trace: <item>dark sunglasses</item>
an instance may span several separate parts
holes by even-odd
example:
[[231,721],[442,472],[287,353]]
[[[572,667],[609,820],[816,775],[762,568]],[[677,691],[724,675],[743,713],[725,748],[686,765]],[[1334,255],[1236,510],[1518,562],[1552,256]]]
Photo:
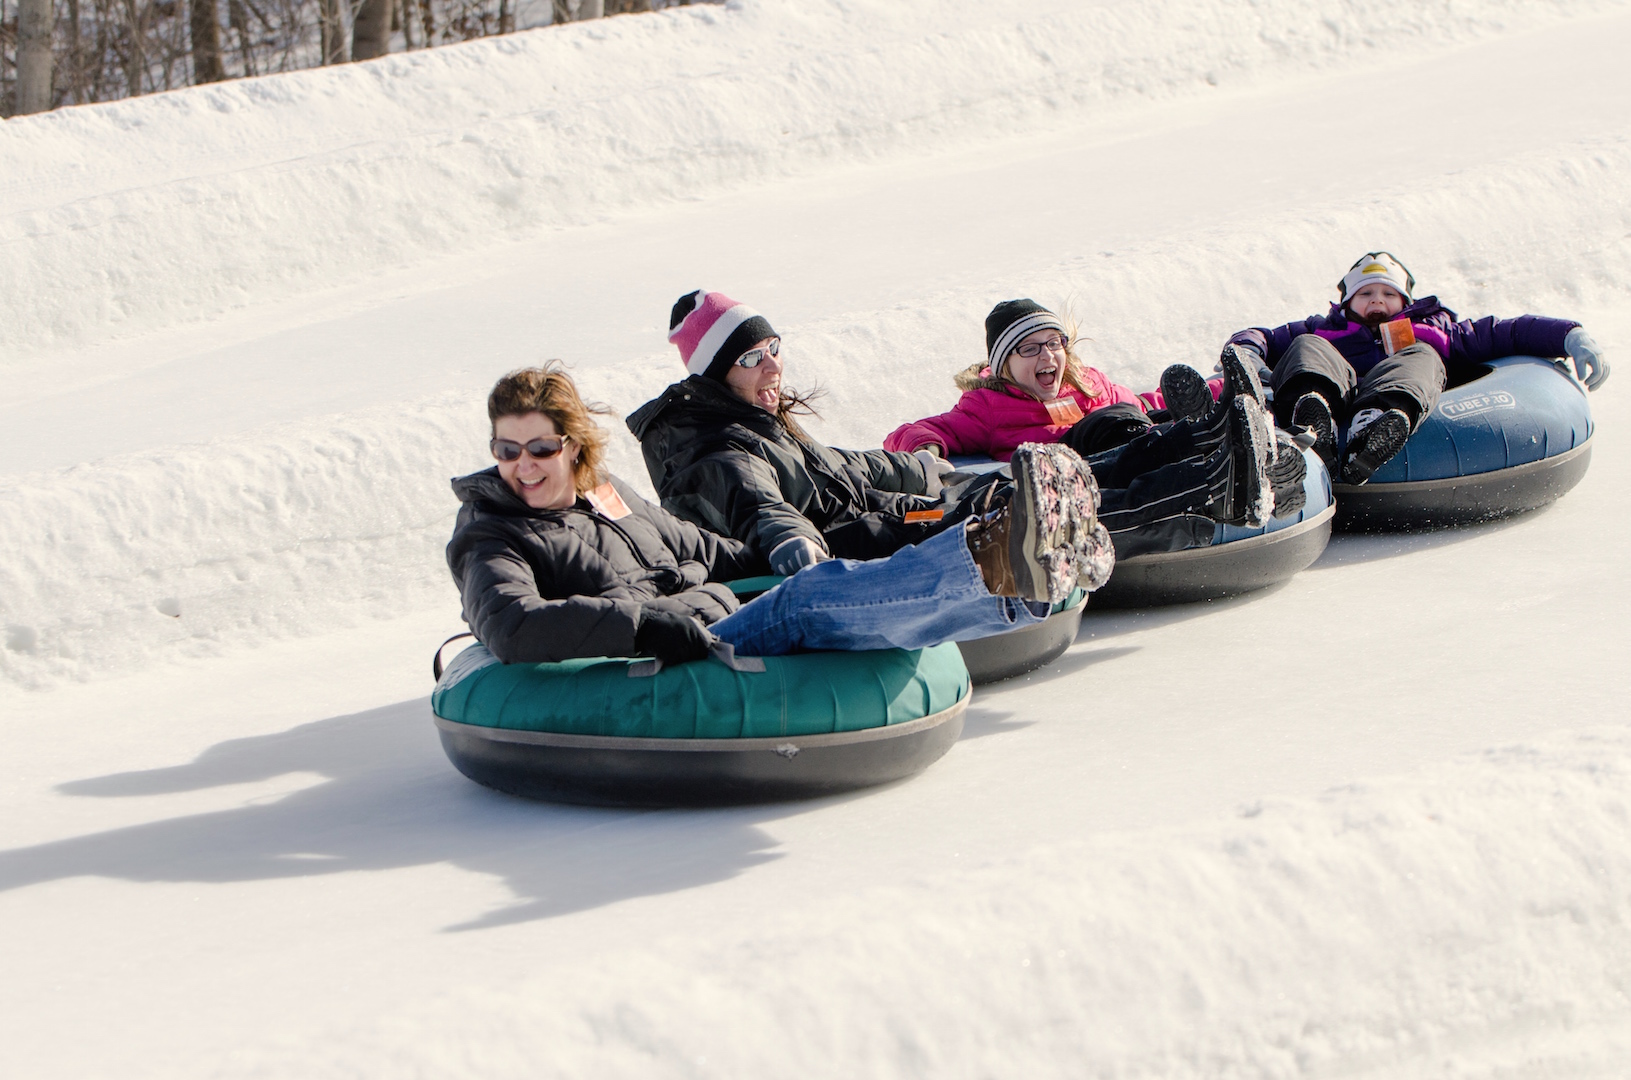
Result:
[[735,366],[751,369],[760,365],[766,357],[779,357],[780,339],[776,338],[763,348],[756,348],[745,353],[736,359]]
[[558,455],[570,437],[564,436],[553,436],[531,440],[524,444],[509,439],[493,438],[490,443],[490,449],[495,459],[506,463],[518,460],[524,450],[531,457],[538,460],[547,460]]

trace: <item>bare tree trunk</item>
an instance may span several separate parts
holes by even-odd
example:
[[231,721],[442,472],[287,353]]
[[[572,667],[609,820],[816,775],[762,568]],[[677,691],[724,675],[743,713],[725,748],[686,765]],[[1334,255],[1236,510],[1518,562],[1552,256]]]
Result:
[[575,17],[577,21],[602,18],[604,14],[604,7],[603,0],[580,0]]
[[433,7],[433,0],[417,0],[423,20],[424,38],[424,45],[428,48],[434,46],[436,33],[435,18]]
[[353,26],[352,59],[360,61],[385,55],[389,48],[389,31],[392,0],[362,0],[357,9]]
[[345,33],[343,18],[343,0],[320,0],[321,40],[322,64],[327,65],[344,63],[347,59]]
[[147,29],[147,7],[139,0],[123,0],[129,34],[129,48],[122,59],[126,80],[126,92],[128,96],[139,96],[143,91],[146,62],[145,44]]
[[228,0],[229,23],[237,36],[240,58],[246,76],[253,76],[257,74],[254,55],[251,43],[248,16],[241,0]]
[[78,0],[67,0],[68,20],[68,34],[67,57],[68,71],[66,100],[73,105],[89,101],[85,80],[85,62],[81,37],[80,14]]
[[418,10],[416,0],[397,0],[400,6],[398,14],[402,27],[406,49],[410,51],[418,47],[415,39],[416,25],[418,21]]
[[18,11],[17,73],[16,82],[16,114],[21,115],[46,111],[52,108],[52,34],[54,19],[54,0],[21,0]]
[[572,20],[572,12],[567,0],[552,0],[552,24],[561,24]]
[[513,33],[515,28],[514,19],[514,12],[509,0],[500,0],[499,13],[499,34]]
[[608,16],[617,14],[647,12],[651,11],[651,0],[604,0],[604,13]]
[[190,30],[195,85],[220,81],[226,78],[221,52],[217,0],[191,0],[190,14]]

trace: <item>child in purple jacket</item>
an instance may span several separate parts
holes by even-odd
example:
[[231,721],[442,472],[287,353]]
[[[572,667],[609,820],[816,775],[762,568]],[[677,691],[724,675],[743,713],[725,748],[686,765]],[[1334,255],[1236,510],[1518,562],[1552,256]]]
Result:
[[1446,382],[1447,369],[1460,375],[1482,362],[1509,356],[1569,357],[1583,385],[1594,391],[1609,375],[1598,346],[1577,322],[1531,315],[1508,319],[1460,320],[1433,295],[1414,301],[1415,281],[1407,269],[1388,252],[1370,252],[1358,259],[1338,283],[1339,299],[1326,314],[1272,328],[1251,328],[1234,333],[1225,347],[1270,369],[1276,420],[1283,426],[1310,431],[1317,437],[1313,446],[1337,476],[1338,424],[1346,424],[1345,451],[1339,475],[1344,483],[1362,484],[1395,455],[1436,404]]

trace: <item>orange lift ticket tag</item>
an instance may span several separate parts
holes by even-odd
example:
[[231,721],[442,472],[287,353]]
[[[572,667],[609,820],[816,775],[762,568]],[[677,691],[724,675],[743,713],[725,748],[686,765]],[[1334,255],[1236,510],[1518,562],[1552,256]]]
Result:
[[611,520],[618,520],[631,514],[630,510],[612,485],[608,481],[586,493],[586,498],[601,515]]
[[942,520],[944,516],[944,511],[940,509],[908,511],[904,516],[905,523],[930,523]]
[[1044,403],[1052,424],[1066,426],[1073,425],[1084,418],[1084,414],[1073,398],[1066,396],[1052,399]]
[[1381,335],[1385,351],[1389,356],[1416,343],[1416,339],[1411,322],[1407,319],[1398,319],[1382,324]]

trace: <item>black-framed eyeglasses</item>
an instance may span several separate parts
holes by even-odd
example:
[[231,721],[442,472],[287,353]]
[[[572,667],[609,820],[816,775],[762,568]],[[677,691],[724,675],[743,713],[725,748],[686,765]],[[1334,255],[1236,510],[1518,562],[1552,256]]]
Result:
[[1014,352],[1021,357],[1029,359],[1039,356],[1045,350],[1062,353],[1068,348],[1069,339],[1060,335],[1056,335],[1040,342],[1033,342],[1020,345],[1015,348]]
[[518,460],[524,450],[531,457],[538,460],[547,460],[560,454],[566,442],[570,440],[570,436],[549,436],[528,441],[524,444],[509,439],[493,438],[490,443],[490,450],[495,459],[507,463]]
[[778,357],[781,343],[779,338],[773,338],[767,346],[750,350],[746,352],[736,359],[735,366],[751,369],[760,365],[767,357]]

